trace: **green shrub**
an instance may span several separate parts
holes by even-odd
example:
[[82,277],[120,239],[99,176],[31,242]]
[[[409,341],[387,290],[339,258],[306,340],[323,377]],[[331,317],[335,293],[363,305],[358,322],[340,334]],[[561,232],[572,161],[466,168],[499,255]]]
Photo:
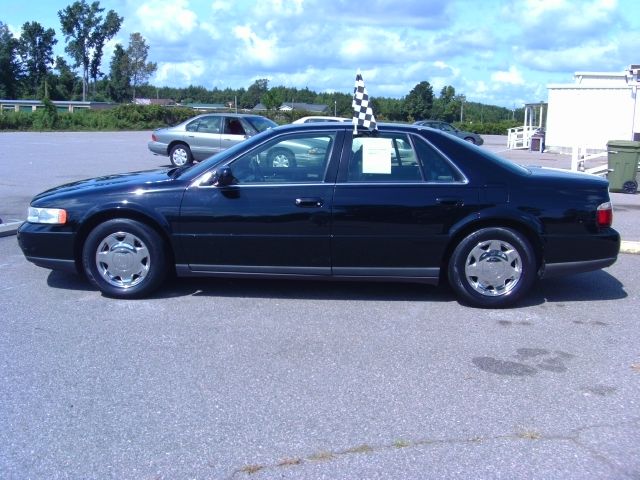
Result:
[[5,112],[0,115],[0,130],[5,130],[24,131],[31,130],[33,125],[33,114],[30,112]]

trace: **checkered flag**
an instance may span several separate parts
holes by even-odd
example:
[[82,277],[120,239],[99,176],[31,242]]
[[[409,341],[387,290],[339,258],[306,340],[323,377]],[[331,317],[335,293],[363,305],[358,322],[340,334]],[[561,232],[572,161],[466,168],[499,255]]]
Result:
[[368,129],[377,130],[377,123],[371,107],[369,104],[369,97],[361,74],[359,72],[356,77],[352,106],[354,111],[353,116],[354,134],[357,133],[358,125]]

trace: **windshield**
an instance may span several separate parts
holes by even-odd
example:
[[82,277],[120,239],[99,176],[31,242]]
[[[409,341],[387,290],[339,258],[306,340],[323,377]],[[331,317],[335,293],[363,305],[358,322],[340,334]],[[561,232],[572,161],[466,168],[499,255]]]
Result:
[[273,128],[278,126],[276,123],[269,119],[262,117],[247,117],[246,119],[258,132],[262,132],[270,128]]

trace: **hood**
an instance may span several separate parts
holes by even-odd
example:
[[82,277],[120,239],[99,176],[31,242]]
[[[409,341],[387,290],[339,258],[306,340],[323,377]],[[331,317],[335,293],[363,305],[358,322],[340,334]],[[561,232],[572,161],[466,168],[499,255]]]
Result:
[[94,194],[98,193],[102,191],[106,193],[114,190],[131,191],[141,188],[146,189],[152,189],[170,182],[174,182],[176,177],[175,172],[179,169],[173,168],[171,169],[166,169],[143,171],[110,175],[77,181],[59,186],[45,191],[35,196],[32,202],[46,199],[63,198],[70,194],[75,195],[81,194],[84,192]]

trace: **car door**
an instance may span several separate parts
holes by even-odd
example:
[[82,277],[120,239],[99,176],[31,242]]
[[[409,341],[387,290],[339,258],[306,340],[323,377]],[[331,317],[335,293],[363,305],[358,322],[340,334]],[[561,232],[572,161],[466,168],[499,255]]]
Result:
[[223,118],[223,123],[221,137],[221,149],[224,150],[244,140],[249,136],[240,118],[233,116],[227,116]]
[[348,276],[370,276],[419,277],[437,279],[444,252],[448,242],[451,227],[478,207],[478,191],[470,186],[462,172],[421,137],[399,132],[381,132],[376,138],[354,137],[348,158],[343,158],[334,194],[332,230],[333,274]]
[[[202,273],[211,272],[305,275],[330,275],[330,235],[331,207],[334,181],[327,181],[329,164],[337,167],[336,144],[342,141],[342,133],[326,130],[322,132],[294,133],[284,134],[239,156],[223,166],[229,167],[234,179],[233,184],[225,187],[215,186],[215,174],[210,171],[201,176],[185,193],[181,207],[179,227],[181,243],[189,269]],[[267,160],[275,152],[286,150],[297,157],[295,162],[273,166]],[[319,143],[326,147],[322,150],[317,147]]]
[[212,115],[206,115],[200,117],[187,125],[186,129],[187,141],[193,155],[196,160],[202,160],[221,151],[221,117]]

